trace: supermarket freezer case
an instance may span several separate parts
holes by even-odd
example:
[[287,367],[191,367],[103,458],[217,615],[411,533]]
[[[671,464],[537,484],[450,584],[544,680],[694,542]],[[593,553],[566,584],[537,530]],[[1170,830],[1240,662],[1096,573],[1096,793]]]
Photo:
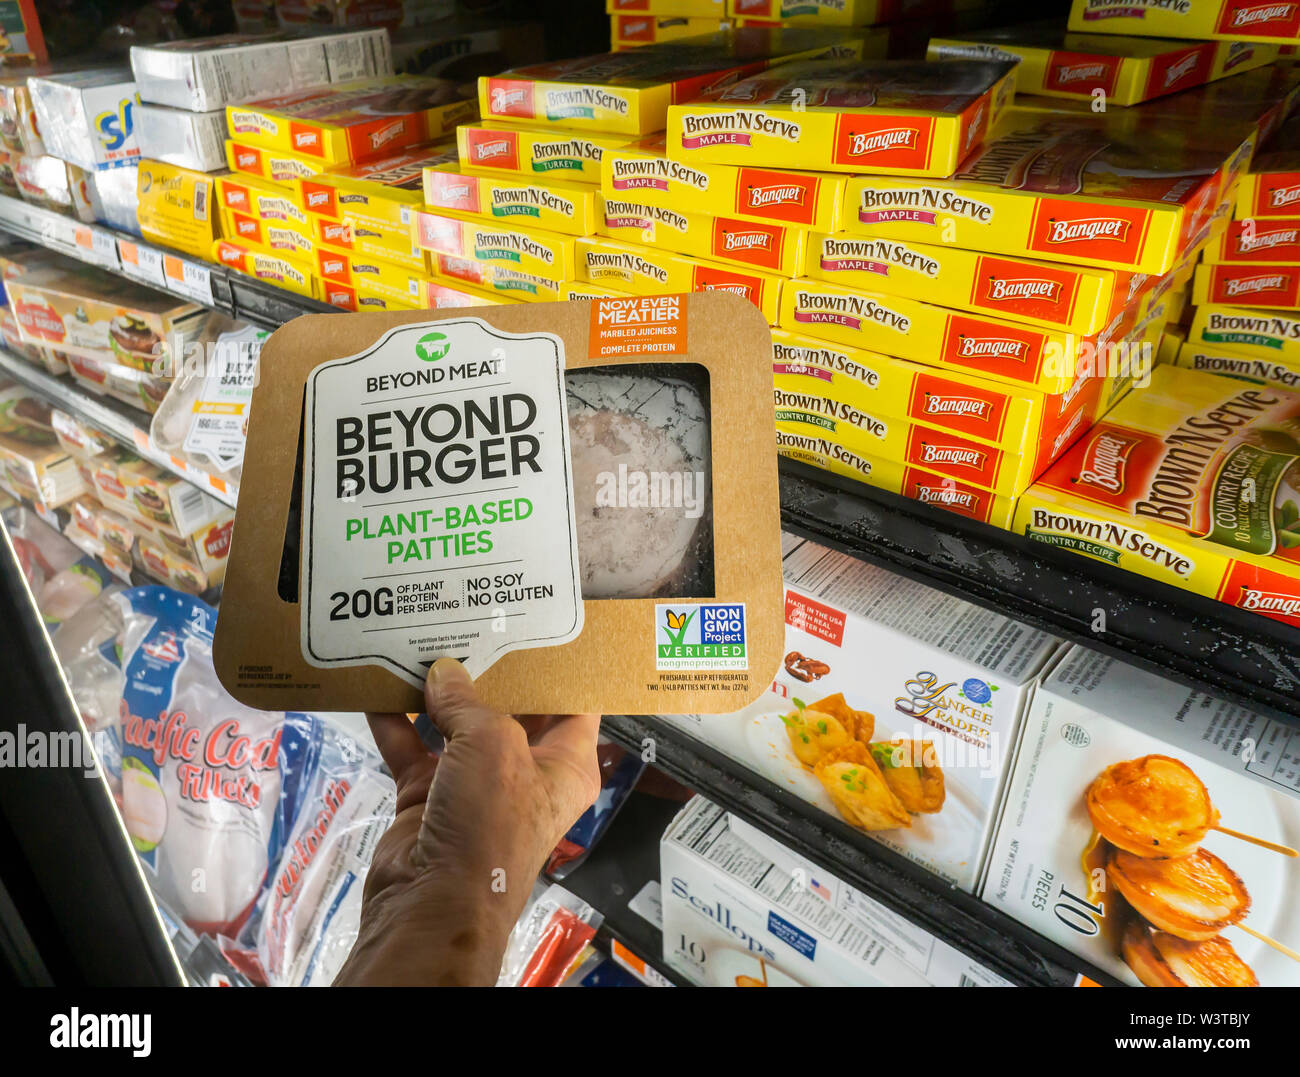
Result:
[[[78,714],[8,534],[0,524],[0,689],[5,699],[0,711],[0,976],[11,986],[181,986],[189,980],[172,944],[172,932],[154,902],[101,769],[84,767],[91,758],[88,733]],[[43,754],[39,765],[28,765],[28,747],[43,742],[54,749]],[[79,738],[76,751],[67,750],[72,738]]]

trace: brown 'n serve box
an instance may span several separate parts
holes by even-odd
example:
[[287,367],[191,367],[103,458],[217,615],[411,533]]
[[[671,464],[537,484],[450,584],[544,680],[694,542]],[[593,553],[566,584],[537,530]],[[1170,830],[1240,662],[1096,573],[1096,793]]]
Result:
[[251,411],[241,495],[213,653],[219,678],[231,695],[248,705],[271,710],[422,711],[424,670],[443,653],[464,659],[489,703],[509,713],[727,713],[741,708],[766,690],[781,663],[783,624],[777,472],[771,425],[771,339],[762,315],[739,296],[711,292],[407,312],[302,316],[275,332],[264,347]]

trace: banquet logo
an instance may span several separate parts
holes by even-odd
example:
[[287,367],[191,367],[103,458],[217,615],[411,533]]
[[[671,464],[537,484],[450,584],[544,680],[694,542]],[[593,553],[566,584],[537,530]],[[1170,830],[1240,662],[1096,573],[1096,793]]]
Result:
[[1141,443],[1137,440],[1123,437],[1107,432],[1101,432],[1087,447],[1078,481],[1099,487],[1111,493],[1118,493],[1124,490],[1126,465],[1133,450]]
[[915,148],[918,131],[914,128],[896,128],[850,135],[848,152],[849,156],[863,156],[878,152],[902,148],[910,149]]
[[990,301],[1042,300],[1053,303],[1058,301],[1061,285],[1059,281],[1032,278],[1010,279],[989,277],[987,284],[985,298]]
[[769,185],[771,186],[749,187],[749,208],[765,208],[777,205],[804,205],[807,190],[804,186],[797,185]]
[[1010,359],[1022,363],[1027,359],[1029,346],[1026,342],[1004,338],[980,338],[963,335],[959,336],[958,355],[962,357],[972,357]]
[[1229,297],[1255,294],[1283,289],[1287,279],[1280,275],[1270,275],[1224,281],[1224,294]]
[[1049,221],[1050,226],[1047,237],[1048,243],[1061,244],[1102,239],[1120,242],[1126,242],[1130,222],[1119,218],[1098,217],[1059,221],[1055,220]]
[[926,393],[923,411],[925,415],[962,417],[971,416],[981,419],[989,418],[990,401],[969,397],[953,396],[931,393]]

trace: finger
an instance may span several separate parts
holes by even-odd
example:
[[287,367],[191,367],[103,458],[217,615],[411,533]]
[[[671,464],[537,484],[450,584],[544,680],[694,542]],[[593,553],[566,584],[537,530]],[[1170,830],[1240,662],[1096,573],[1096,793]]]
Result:
[[374,713],[366,712],[366,718],[379,752],[400,787],[415,768],[427,762],[430,755],[411,722],[403,713]]
[[591,804],[599,793],[601,784],[597,745],[601,716],[597,714],[555,715],[553,724],[543,732],[534,745],[539,755],[539,765],[546,775],[554,793],[562,792],[578,802],[577,815]]
[[440,658],[430,666],[425,687],[426,709],[432,722],[449,742],[456,735],[462,735],[482,722],[499,717],[498,713],[490,708],[480,700],[472,680],[462,664],[452,658]]

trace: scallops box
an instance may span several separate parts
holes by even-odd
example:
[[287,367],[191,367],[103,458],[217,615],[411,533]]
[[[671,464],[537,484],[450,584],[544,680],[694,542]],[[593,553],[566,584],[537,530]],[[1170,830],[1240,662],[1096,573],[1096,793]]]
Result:
[[1294,949],[1300,948],[1300,905],[1290,887],[1297,885],[1297,862],[1286,853],[1300,846],[1300,731],[1282,721],[1270,719],[1077,646],[1043,679],[1031,706],[982,891],[982,898],[1122,980],[1154,986],[1275,986],[1300,984],[1300,965],[1252,935],[1256,931]]
[[660,843],[665,963],[697,985],[723,987],[860,986],[1010,986],[1007,981],[900,916],[702,798],[697,796],[680,811]]
[[304,316],[279,329],[264,345],[241,480],[241,506],[227,570],[214,656],[220,680],[237,699],[265,709],[420,711],[427,667],[440,656],[462,659],[494,706],[515,713],[727,712],[749,704],[769,685],[782,655],[776,455],[752,450],[771,438],[770,373],[752,358],[771,349],[762,315],[736,296],[671,294],[399,313]]
[[1043,632],[811,542],[785,547],[785,625],[784,664],[769,692],[748,707],[724,718],[680,714],[667,719],[787,791],[823,808],[828,815],[884,843],[963,889],[974,890],[993,827],[1004,779],[1035,678],[1059,647],[1059,641]]

